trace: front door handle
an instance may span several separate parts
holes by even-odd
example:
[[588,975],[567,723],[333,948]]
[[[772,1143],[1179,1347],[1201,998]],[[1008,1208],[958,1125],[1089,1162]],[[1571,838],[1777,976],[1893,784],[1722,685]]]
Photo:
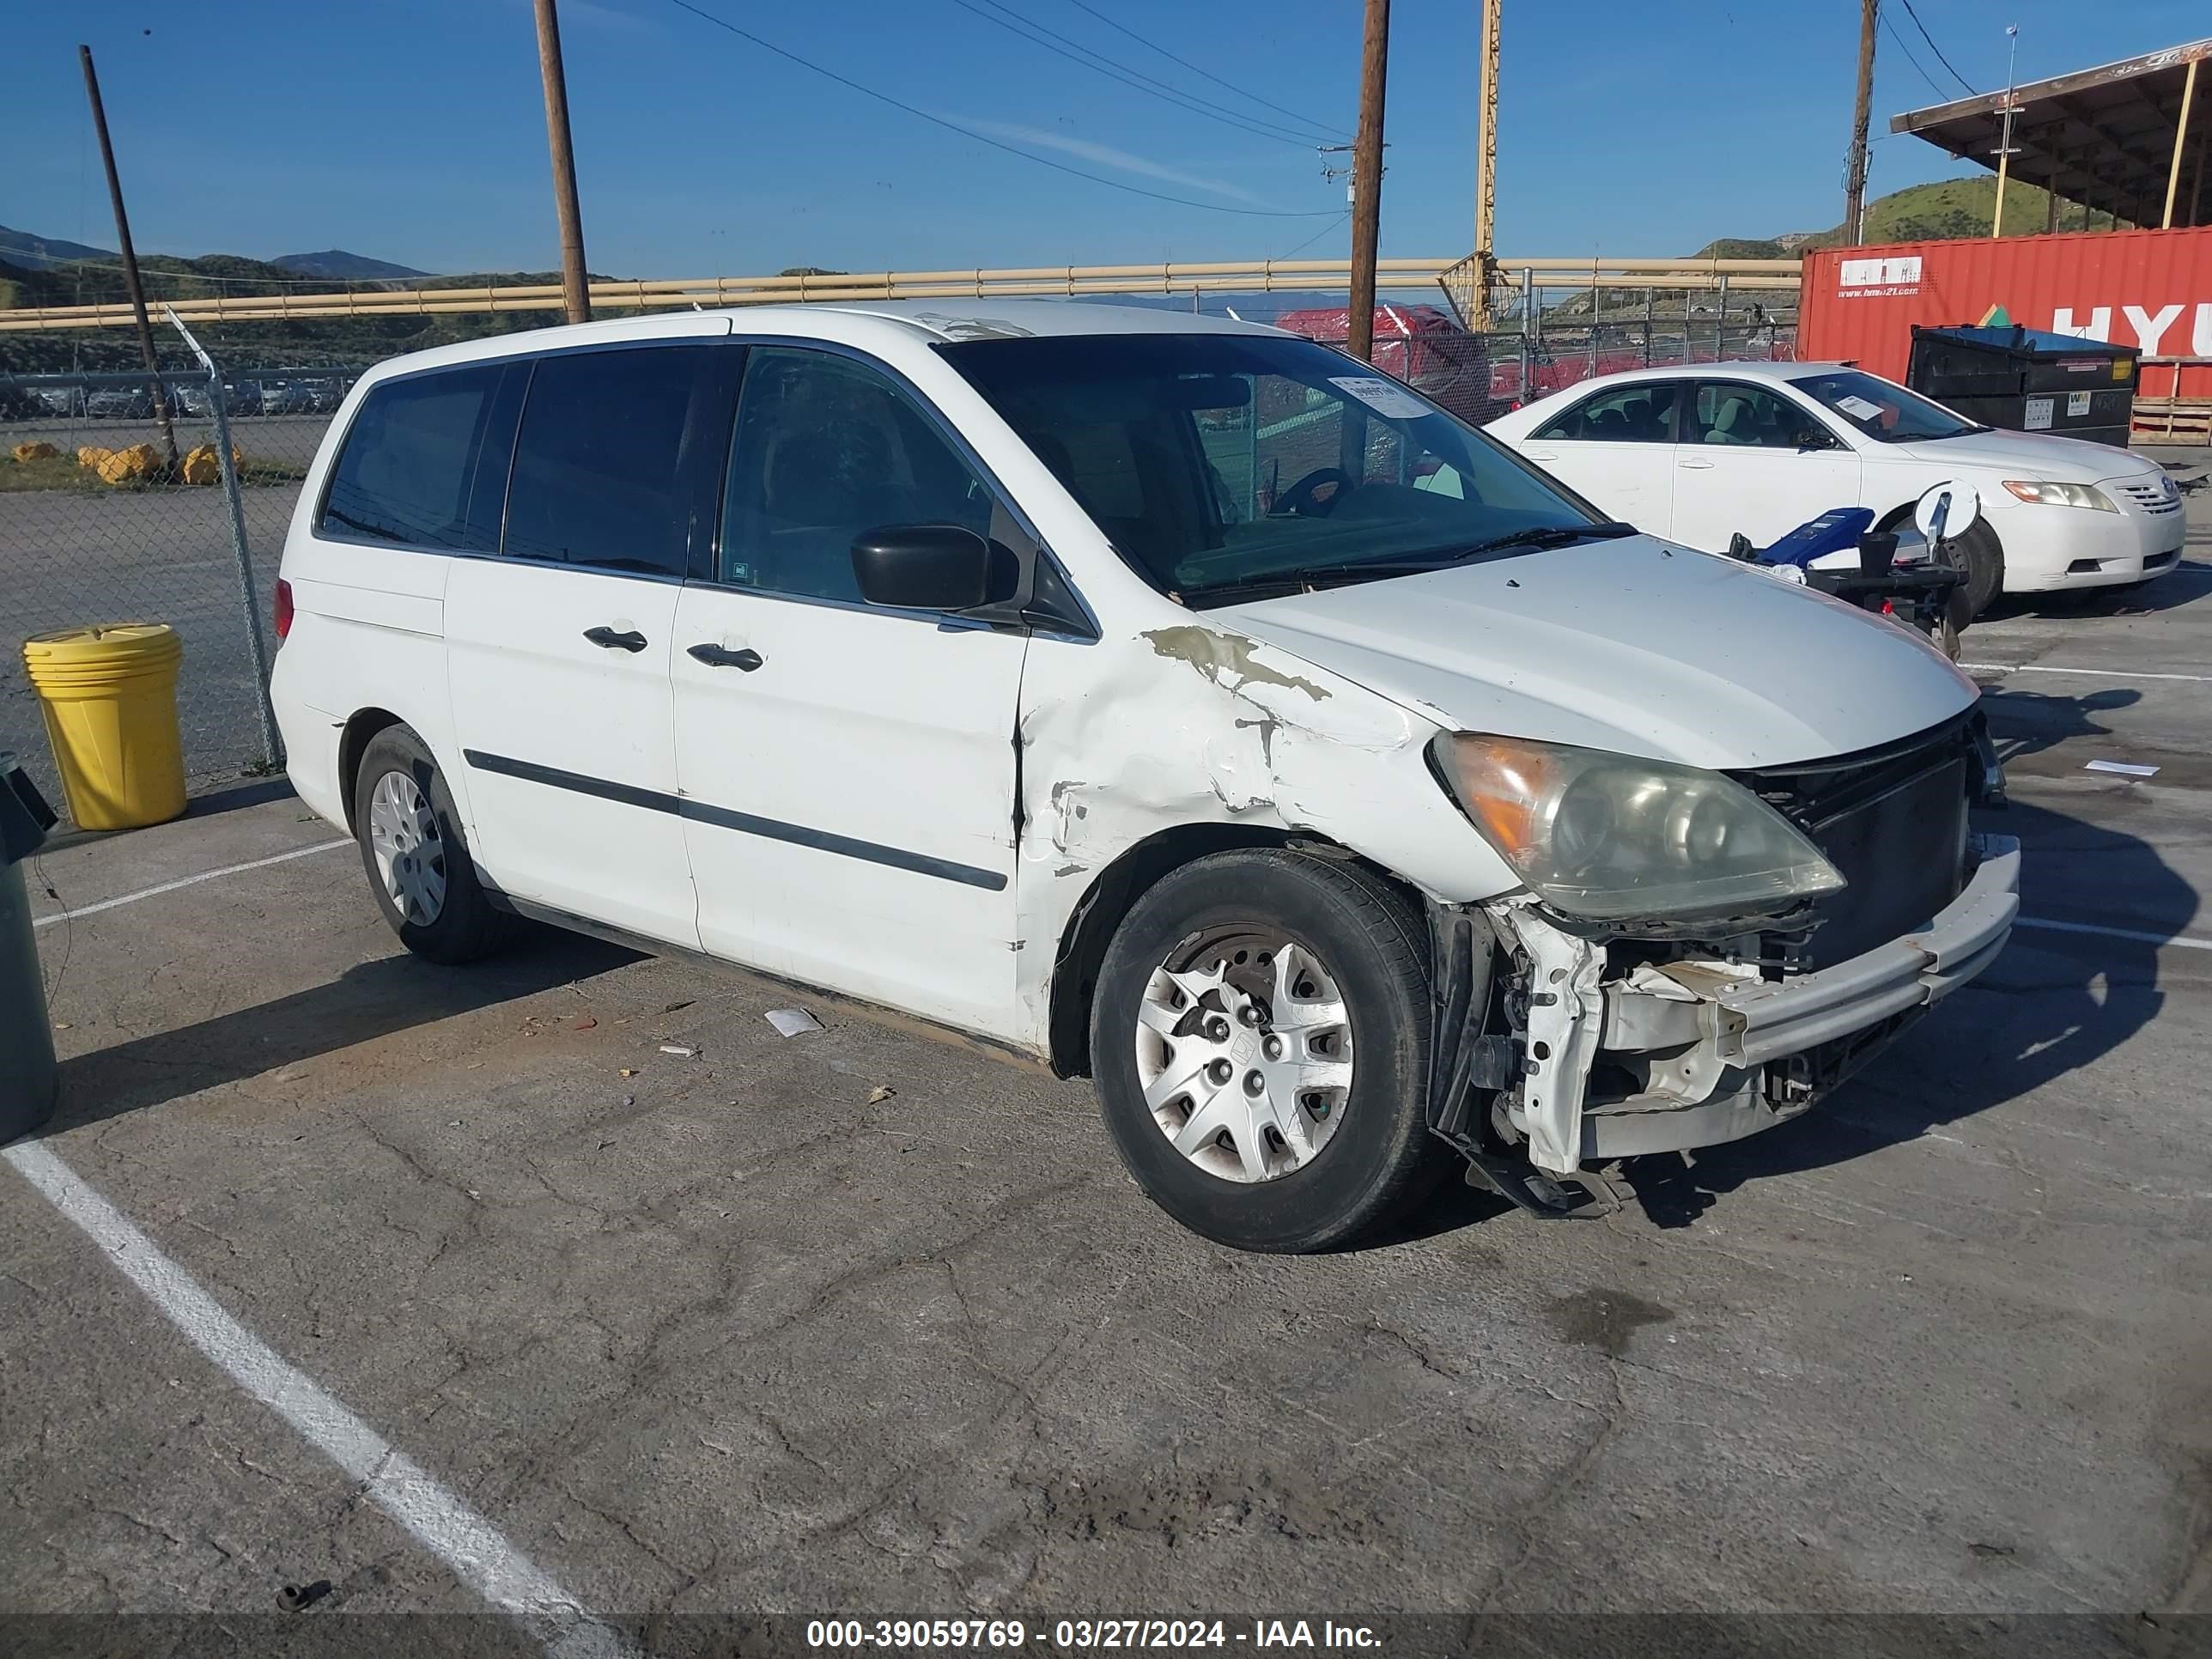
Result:
[[1683,470],[1711,470],[1715,463],[1704,460],[1685,460],[1677,464]]
[[583,636],[586,641],[604,648],[622,649],[634,653],[641,652],[647,647],[647,641],[642,634],[634,630],[623,633],[604,625],[584,629]]
[[763,659],[757,652],[747,647],[732,651],[714,643],[702,643],[689,647],[687,654],[702,664],[714,667],[733,666],[749,673],[763,665]]

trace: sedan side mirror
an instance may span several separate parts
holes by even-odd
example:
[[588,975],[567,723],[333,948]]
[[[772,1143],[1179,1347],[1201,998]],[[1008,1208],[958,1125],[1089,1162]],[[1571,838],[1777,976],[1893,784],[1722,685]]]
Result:
[[1806,428],[1797,433],[1796,444],[1799,453],[1834,449],[1841,447],[1840,441],[1831,433],[1820,428]]
[[915,610],[959,611],[983,605],[989,599],[994,551],[988,538],[959,526],[940,522],[879,526],[862,532],[851,543],[851,556],[860,593],[869,604]]

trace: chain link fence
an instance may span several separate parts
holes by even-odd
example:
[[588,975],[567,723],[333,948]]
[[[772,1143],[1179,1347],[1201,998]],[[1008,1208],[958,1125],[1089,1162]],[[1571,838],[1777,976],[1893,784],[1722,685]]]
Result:
[[[1461,319],[1456,299],[1440,304],[1437,287],[1378,292],[1370,362],[1474,425],[1483,425],[1521,404],[1598,375],[1655,365],[1795,358],[1795,294],[1729,292],[1725,289],[1534,285],[1492,290],[1492,330],[1473,332]],[[1277,326],[1340,349],[1346,342],[1350,313],[1340,296],[1286,294],[1207,295],[1184,301],[1151,296],[1129,301],[1161,308],[1194,309]]]
[[[276,766],[252,623],[268,615],[283,544],[306,473],[338,404],[366,367],[404,350],[558,323],[557,313],[210,325],[200,330],[204,362],[177,327],[159,326],[160,408],[129,333],[113,329],[0,334],[0,750],[15,750],[51,799],[61,800],[37,700],[25,677],[21,645],[33,635],[104,623],[158,621],[175,626],[185,646],[178,696],[187,780],[195,791]],[[1795,310],[1769,309],[1775,298],[1682,289],[1493,289],[1492,332],[1471,333],[1435,285],[1378,294],[1373,362],[1475,425],[1590,376],[1649,364],[1794,355]],[[1113,297],[1117,302],[1238,317],[1341,345],[1349,317],[1340,294],[1212,292]],[[1253,411],[1253,428],[1206,432],[1221,467],[1251,473],[1261,449],[1321,441],[1291,413],[1273,422]],[[227,414],[235,464],[225,477],[216,435],[218,395]]]
[[[357,371],[275,365],[250,371],[204,367],[183,337],[170,331],[160,343],[160,397],[144,371],[82,368],[0,373],[0,750],[14,750],[58,807],[63,802],[37,697],[26,674],[21,646],[33,635],[126,621],[168,623],[185,647],[177,696],[187,782],[195,791],[280,764],[266,708],[262,640],[279,556],[301,482],[333,412]],[[231,464],[226,468],[219,432],[228,425]]]

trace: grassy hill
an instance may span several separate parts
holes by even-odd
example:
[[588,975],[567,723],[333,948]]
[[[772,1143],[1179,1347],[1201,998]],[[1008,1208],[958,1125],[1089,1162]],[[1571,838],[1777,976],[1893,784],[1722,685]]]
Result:
[[[1868,244],[1985,237],[1990,231],[1997,185],[1994,173],[1983,173],[1911,186],[1880,197],[1867,205],[1863,241]],[[1790,236],[1786,240],[1721,238],[1697,252],[1696,258],[1784,258],[1798,248],[1842,246],[1847,240],[1843,227]],[[2049,194],[2039,185],[2007,180],[2004,220],[2007,236],[2043,234],[2046,225]],[[2106,229],[2130,223],[2100,210],[2085,227],[2085,211],[2078,204],[2061,198],[2057,226],[2063,230]]]
[[91,246],[59,239],[46,238],[0,225],[0,258],[18,268],[36,269],[82,258],[113,258],[115,255]]
[[1700,258],[1779,258],[1790,257],[1790,252],[1780,242],[1770,240],[1733,238],[1721,238],[1707,244],[1690,257]]
[[416,269],[337,249],[328,249],[321,252],[280,255],[270,263],[301,276],[330,279],[400,280],[422,278],[431,274]]

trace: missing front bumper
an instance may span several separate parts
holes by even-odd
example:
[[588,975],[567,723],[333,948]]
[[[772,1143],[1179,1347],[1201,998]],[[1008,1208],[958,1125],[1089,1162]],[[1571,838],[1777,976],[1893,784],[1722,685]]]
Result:
[[[1965,889],[1926,926],[1820,971],[1775,981],[1747,975],[1737,980],[1704,968],[1647,969],[1605,988],[1604,1029],[1598,1043],[1599,1059],[1640,1068],[1647,1086],[1637,1095],[1583,1109],[1575,1130],[1576,1150],[1584,1163],[1715,1145],[1759,1132],[1796,1115],[1891,1042],[1922,1013],[1986,969],[2005,945],[2019,909],[2020,847],[2011,836],[1979,837],[1979,863]],[[1818,1059],[1786,1093],[1762,1087],[1764,1069],[1804,1055]]]
[[[1979,861],[1964,890],[1927,924],[1826,968],[1776,981],[1721,961],[1644,964],[1608,982],[1604,945],[1562,932],[1525,900],[1438,915],[1438,979],[1430,1097],[1432,1129],[1481,1167],[1520,1158],[1513,1145],[1525,1139],[1527,1164],[1559,1176],[1624,1158],[1713,1146],[1754,1133],[1799,1115],[1936,1003],[1983,971],[2004,946],[2017,913],[2021,849],[2012,837],[1981,836],[1972,843]],[[1489,937],[1520,965],[1521,1007],[1510,1039],[1486,1023]],[[1489,1126],[1475,1109],[1490,1102]]]

